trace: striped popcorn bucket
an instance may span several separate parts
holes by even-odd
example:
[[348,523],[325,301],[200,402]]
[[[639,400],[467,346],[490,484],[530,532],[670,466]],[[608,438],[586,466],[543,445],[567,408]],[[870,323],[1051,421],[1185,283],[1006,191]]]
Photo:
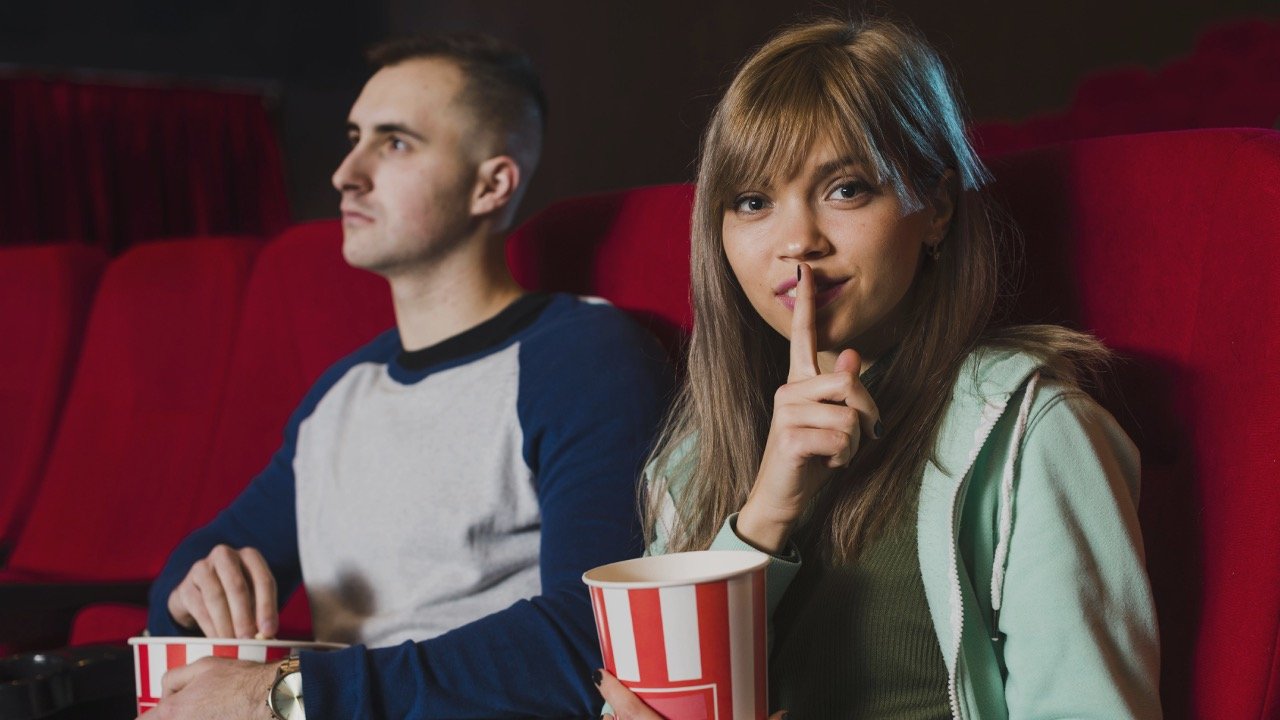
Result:
[[214,639],[199,637],[144,637],[131,637],[128,642],[133,646],[135,665],[135,683],[139,716],[159,704],[162,693],[162,678],[168,670],[184,666],[206,657],[217,657],[264,662],[279,661],[302,650],[332,650],[347,647],[341,644],[285,640],[256,640]]
[[585,573],[582,579],[589,587],[605,668],[658,713],[672,720],[765,720],[767,716],[766,617],[765,569],[769,558],[761,553],[741,551],[702,551],[646,557],[598,567]]

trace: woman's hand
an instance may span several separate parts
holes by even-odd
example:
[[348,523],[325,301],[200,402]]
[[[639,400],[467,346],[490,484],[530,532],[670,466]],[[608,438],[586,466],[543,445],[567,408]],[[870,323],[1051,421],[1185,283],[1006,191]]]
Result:
[[833,372],[822,374],[817,362],[813,271],[805,264],[800,264],[796,299],[793,311],[788,382],[776,391],[770,430],[756,481],[735,525],[739,536],[762,551],[776,555],[785,545],[796,520],[836,470],[848,464],[858,450],[862,434],[874,439],[879,421],[879,409],[859,379],[861,360],[857,352],[849,348],[839,354]]
[[[614,711],[613,715],[606,714],[601,717],[611,720],[665,720],[662,716],[646,705],[615,678],[602,668],[598,673],[599,680],[598,685],[602,695]],[[787,711],[780,711],[770,717],[770,720],[783,720]]]

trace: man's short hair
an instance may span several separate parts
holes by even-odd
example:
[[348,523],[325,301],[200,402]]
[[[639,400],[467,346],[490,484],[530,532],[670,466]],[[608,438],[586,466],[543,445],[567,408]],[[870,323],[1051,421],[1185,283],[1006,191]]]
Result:
[[507,147],[509,152],[532,151],[535,163],[546,125],[547,104],[540,80],[528,56],[513,45],[483,33],[453,33],[437,35],[418,35],[388,40],[373,46],[367,54],[370,63],[378,69],[415,59],[441,58],[455,62],[467,80],[459,99],[473,111],[478,122],[497,132],[508,143],[515,141],[522,146],[532,143],[533,147]]

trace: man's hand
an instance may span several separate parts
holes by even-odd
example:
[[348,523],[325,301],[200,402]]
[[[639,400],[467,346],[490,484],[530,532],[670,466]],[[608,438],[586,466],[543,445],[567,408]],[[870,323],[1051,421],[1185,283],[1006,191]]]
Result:
[[206,637],[251,639],[259,635],[264,638],[273,638],[278,630],[277,588],[275,580],[264,558],[256,549],[248,547],[237,550],[226,545],[217,545],[206,558],[195,563],[184,579],[170,594],[167,605],[170,614],[179,625],[189,629],[199,628]]
[[167,672],[162,679],[162,701],[145,716],[147,720],[268,720],[272,717],[265,702],[275,679],[278,665],[221,658],[207,657],[190,664]]

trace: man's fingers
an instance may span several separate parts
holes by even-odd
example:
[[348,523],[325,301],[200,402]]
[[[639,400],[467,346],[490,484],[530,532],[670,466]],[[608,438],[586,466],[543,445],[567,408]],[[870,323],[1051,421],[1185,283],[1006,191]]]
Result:
[[663,720],[661,716],[646,705],[607,671],[602,669],[601,674],[600,690],[602,695],[612,708],[616,716],[628,720]]
[[819,375],[816,354],[816,335],[814,301],[814,283],[811,269],[806,263],[797,264],[798,280],[792,320],[790,343],[790,364],[788,382],[792,382]]
[[192,570],[191,579],[201,595],[201,602],[209,619],[205,632],[206,637],[230,638],[235,637],[233,624],[224,589],[218,573],[211,562],[207,559],[196,563]]
[[259,551],[253,548],[247,547],[240,550],[242,562],[252,583],[256,615],[256,629],[265,638],[274,638],[278,630],[278,612],[276,583],[267,563]]
[[162,697],[167,697],[180,691],[190,683],[192,679],[199,675],[205,668],[198,662],[168,670],[162,677]]
[[222,589],[230,616],[232,637],[243,639],[252,638],[257,631],[254,610],[253,591],[238,552],[226,546],[218,546],[209,558],[213,565]]
[[188,579],[178,588],[182,602],[201,633],[207,637],[217,637],[217,630],[205,604],[204,598],[198,586],[192,580]]

